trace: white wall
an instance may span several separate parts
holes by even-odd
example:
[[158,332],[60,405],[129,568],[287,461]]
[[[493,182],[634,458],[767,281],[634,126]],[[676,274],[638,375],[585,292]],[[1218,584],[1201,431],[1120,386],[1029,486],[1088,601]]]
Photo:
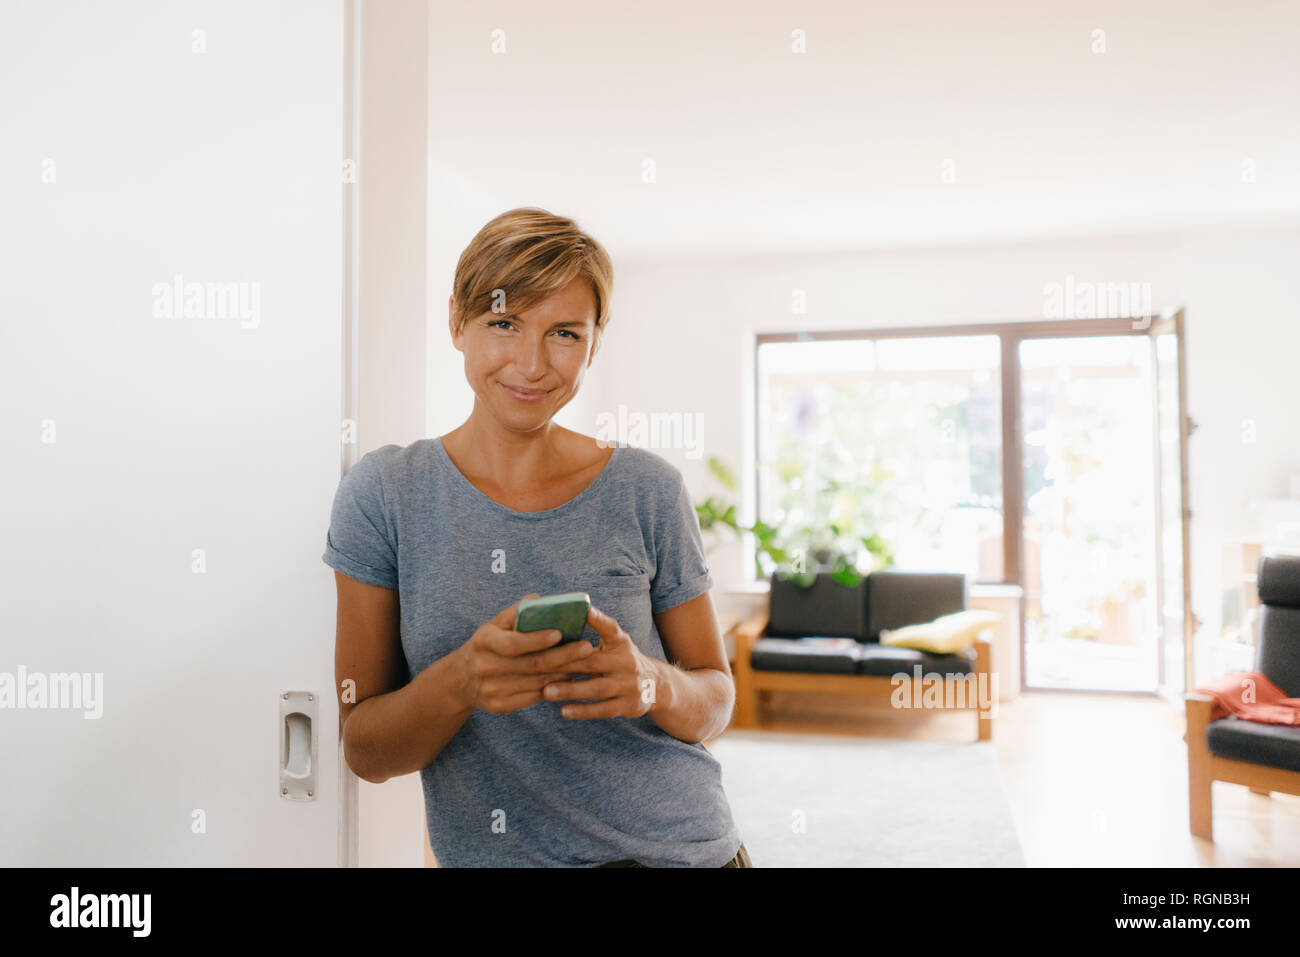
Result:
[[[385,444],[405,445],[424,437],[426,284],[428,111],[427,0],[384,0],[362,3],[361,46],[361,153],[358,166],[361,195],[360,238],[360,388],[358,429],[359,455]],[[377,785],[357,778],[357,863],[361,866],[423,866],[425,818],[420,775],[412,772]]]
[[428,234],[427,177],[428,125],[427,41],[428,0],[386,0],[362,4],[362,84],[360,182],[362,192],[360,305],[362,335],[360,381],[361,441],[366,451],[392,442],[403,446],[424,436],[425,378],[426,249]]
[[[1189,442],[1193,608],[1204,620],[1202,636],[1219,633],[1221,547],[1250,534],[1246,504],[1255,499],[1287,496],[1291,471],[1300,470],[1300,421],[1291,412],[1296,357],[1300,354],[1300,320],[1291,285],[1295,262],[1300,261],[1300,224],[1124,237],[810,257],[700,261],[617,262],[613,321],[584,390],[585,430],[595,430],[595,411],[626,405],[633,411],[698,411],[704,414],[704,457],[693,462],[674,450],[662,450],[682,468],[697,497],[717,488],[705,475],[703,459],[718,454],[747,476],[751,461],[753,332],[764,331],[1041,319],[1044,283],[1077,280],[1151,283],[1153,306],[1186,306],[1189,413],[1200,426]],[[746,572],[736,549],[711,555],[714,577],[722,587],[741,583]],[[807,291],[808,315],[791,316],[791,290]],[[1255,443],[1243,442],[1243,421],[1254,420]]]
[[547,3],[503,0],[492,4],[438,3],[430,36],[434,161],[459,173],[449,190],[471,178],[516,205],[536,205],[590,219],[613,254],[677,256],[848,249],[1183,227],[1300,210],[1300,138],[1296,134],[1297,75],[1293,39],[1300,30],[1300,4],[1270,0],[1194,4],[1172,0],[1091,0],[1086,4],[1009,0],[980,4],[951,0],[890,4],[819,0],[793,4],[659,0],[652,8],[594,0],[567,0],[560,15]]

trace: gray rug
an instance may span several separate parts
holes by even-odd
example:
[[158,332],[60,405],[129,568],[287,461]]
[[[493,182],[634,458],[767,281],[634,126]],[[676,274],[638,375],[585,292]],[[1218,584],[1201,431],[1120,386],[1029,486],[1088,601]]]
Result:
[[731,730],[709,746],[722,765],[722,780],[743,840],[755,867],[1021,867],[1025,864],[991,743],[941,742]]

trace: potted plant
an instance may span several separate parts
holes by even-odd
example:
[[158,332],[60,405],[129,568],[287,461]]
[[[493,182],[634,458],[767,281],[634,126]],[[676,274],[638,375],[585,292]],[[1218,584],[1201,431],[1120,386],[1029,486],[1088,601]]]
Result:
[[[722,496],[711,495],[695,505],[701,530],[716,537],[724,527],[738,537],[747,533],[755,537],[755,570],[759,578],[775,577],[806,589],[812,587],[819,571],[828,571],[831,578],[846,586],[857,586],[865,576],[861,569],[863,552],[870,557],[870,570],[893,565],[893,551],[874,530],[862,528],[860,518],[854,515],[847,523],[843,517],[830,518],[831,502],[836,493],[850,489],[851,483],[824,480],[812,517],[796,524],[774,527],[760,520],[749,526],[738,523],[734,504]],[[730,492],[736,492],[737,483],[731,470],[718,457],[709,457],[709,472]],[[862,483],[857,483],[855,491],[863,491]]]

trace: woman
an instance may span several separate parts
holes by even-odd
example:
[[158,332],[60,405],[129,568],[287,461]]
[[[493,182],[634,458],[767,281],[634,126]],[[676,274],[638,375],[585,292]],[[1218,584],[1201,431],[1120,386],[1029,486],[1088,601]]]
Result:
[[[476,399],[469,419],[442,437],[372,450],[342,479],[334,502],[323,560],[337,571],[338,609],[336,664],[345,759],[358,776],[373,782],[421,771],[430,843],[440,866],[750,866],[720,782],[720,766],[702,743],[728,726],[735,691],[708,592],[712,584],[691,499],[676,467],[649,450],[605,444],[552,423],[552,417],[577,394],[607,322],[613,270],[604,248],[568,219],[527,207],[499,215],[481,230],[459,258],[449,304],[449,328]],[[518,598],[576,591],[591,594],[590,640],[559,644],[559,631],[513,632]]]

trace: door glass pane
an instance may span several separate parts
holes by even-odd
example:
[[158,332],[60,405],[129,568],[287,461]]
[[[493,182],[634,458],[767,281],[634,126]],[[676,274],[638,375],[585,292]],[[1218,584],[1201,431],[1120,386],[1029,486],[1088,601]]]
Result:
[[[758,348],[760,519],[797,535],[802,528],[852,525],[861,535],[878,536],[900,570],[963,572],[972,581],[1002,581],[1003,572],[1002,521],[1000,340],[995,336],[764,343]],[[863,568],[880,566],[879,555],[863,555]]]
[[1027,686],[1113,690],[1155,690],[1158,674],[1156,611],[1154,470],[1151,349],[1146,336],[1029,339],[1020,344],[1025,512],[1024,539],[1025,591],[1025,682]]

